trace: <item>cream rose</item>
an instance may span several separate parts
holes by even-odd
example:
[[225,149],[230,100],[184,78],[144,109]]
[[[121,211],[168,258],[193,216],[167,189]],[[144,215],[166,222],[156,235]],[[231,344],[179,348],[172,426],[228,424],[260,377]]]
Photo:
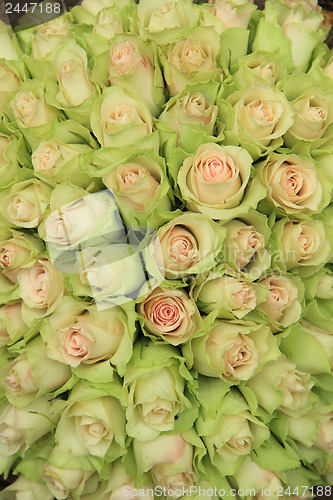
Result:
[[49,123],[51,119],[52,114],[49,107],[46,105],[44,96],[42,92],[27,90],[21,90],[18,91],[14,99],[10,102],[10,106],[14,113],[15,118],[22,127],[37,127]]
[[20,396],[24,394],[33,393],[38,390],[38,386],[33,376],[31,367],[26,356],[22,355],[16,359],[9,371],[3,383],[3,385],[6,391],[16,396]]
[[20,87],[20,80],[16,73],[3,61],[0,65],[0,95],[5,102],[9,93],[18,90]]
[[249,280],[239,278],[222,273],[218,274],[213,273],[202,279],[197,280],[196,285],[193,290],[193,295],[200,310],[207,314],[215,310],[217,311],[217,317],[227,319],[242,318],[256,307],[258,302],[262,301],[263,290]]
[[278,352],[276,340],[267,326],[263,326],[253,323],[236,324],[236,322],[230,322],[217,320],[209,332],[205,335],[192,340],[192,348],[194,360],[194,368],[201,374],[211,377],[218,377],[223,378],[228,381],[234,381],[247,380],[260,370],[267,361],[275,358]]
[[252,12],[255,10],[255,6],[248,0],[209,0],[209,4],[212,4],[212,13],[219,19],[223,22],[225,29],[236,27],[240,27],[246,29],[250,20]]
[[263,182],[268,189],[267,199],[274,203],[274,205],[280,208],[286,213],[304,213],[309,215],[321,211],[329,201],[329,195],[323,193],[323,187],[320,181],[319,173],[317,168],[311,160],[294,155],[285,155],[271,154],[267,163],[259,168],[259,174]]
[[0,167],[2,167],[7,164],[7,161],[4,155],[5,151],[5,150],[10,143],[12,142],[12,138],[0,134]]
[[53,500],[54,498],[51,493],[44,484],[39,483],[32,480],[23,475],[19,475],[17,479],[13,483],[6,487],[5,492],[16,495],[15,497],[7,497],[16,500],[39,500],[43,497],[43,500]]
[[101,145],[105,147],[126,145],[130,142],[134,142],[139,139],[149,134],[153,131],[153,122],[151,113],[145,104],[124,91],[119,87],[112,87],[104,90],[103,94],[97,101],[91,113],[91,126]]
[[33,59],[43,59],[48,58],[59,45],[67,40],[69,35],[68,26],[65,17],[60,17],[52,20],[39,26],[35,33],[33,35],[31,39],[32,55]]
[[92,471],[85,471],[81,469],[63,469],[53,466],[51,463],[47,462],[43,470],[43,474],[42,478],[51,493],[55,496],[57,500],[63,500],[67,499],[69,495],[77,490],[82,489],[85,482],[92,474]]
[[179,171],[177,181],[183,197],[191,210],[203,213],[215,219],[228,217],[229,212],[225,212],[225,210],[234,208],[240,205],[250,178],[252,159],[248,152],[244,149],[236,146],[221,146],[211,143],[200,145],[195,154],[185,160]]
[[196,308],[186,292],[182,290],[173,290],[158,287],[149,294],[139,306],[138,309],[144,320],[144,325],[148,332],[174,345],[178,345],[188,340],[196,330],[197,325],[196,316]]
[[282,252],[282,256],[285,262],[287,270],[292,269],[298,266],[308,266],[321,265],[328,260],[330,252],[330,244],[326,241],[324,224],[320,221],[308,221],[302,222],[286,221],[282,220],[281,222],[277,222],[275,225],[279,230],[276,234],[280,233],[282,225],[283,230],[279,244]]
[[333,413],[331,413],[326,421],[319,424],[317,440],[315,444],[320,448],[326,451],[331,454],[333,453]]
[[122,13],[121,9],[115,7],[111,7],[102,9],[97,15],[96,22],[94,25],[92,33],[102,36],[108,40],[112,40],[116,34],[122,33],[124,32],[124,28],[121,13]]
[[262,279],[258,282],[268,288],[268,295],[266,300],[259,305],[260,308],[274,324],[279,323],[285,327],[297,321],[300,317],[302,310],[300,302],[301,298],[301,291],[292,280],[292,276],[289,277],[278,274],[272,274]]
[[42,141],[34,151],[32,155],[32,163],[35,171],[48,175],[54,168],[57,162],[61,155],[60,150],[58,144],[54,141]]
[[37,227],[40,222],[49,203],[49,200],[52,189],[51,187],[43,182],[36,179],[30,179],[30,180],[19,182],[15,184],[8,190],[6,195],[2,198],[1,203],[4,209],[3,216],[12,224],[19,227],[30,228]]
[[221,250],[224,237],[224,230],[220,226],[201,214],[186,213],[175,218],[170,222],[159,229],[157,240],[161,255],[156,255],[158,265],[164,270],[166,278],[185,276],[192,273],[197,273],[210,268],[214,265],[215,261]]
[[228,252],[230,257],[235,263],[238,268],[242,270],[255,258],[253,257],[265,248],[265,238],[254,226],[250,226],[238,220],[234,220],[226,224],[227,230],[230,229],[230,236],[232,236],[230,247],[226,247],[226,251]]
[[46,259],[39,259],[32,267],[23,270],[18,274],[19,292],[20,296],[28,308],[35,309],[39,309],[41,313],[50,313],[61,299],[64,293],[64,286],[60,273],[54,269],[50,261]]

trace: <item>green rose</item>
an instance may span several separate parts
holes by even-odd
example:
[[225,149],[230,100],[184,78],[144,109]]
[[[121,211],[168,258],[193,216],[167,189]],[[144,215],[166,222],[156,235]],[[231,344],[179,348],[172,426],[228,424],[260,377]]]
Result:
[[295,364],[289,361],[287,357],[283,355],[277,359],[265,365],[262,371],[246,382],[245,387],[250,389],[254,393],[259,405],[269,413],[273,413],[276,408],[282,411],[295,411],[304,408],[308,403],[310,391],[314,384],[309,380],[310,376],[309,374],[296,369]]
[[0,201],[0,205],[2,210],[2,215],[9,225],[24,228],[35,228],[42,220],[45,211],[48,205],[52,189],[49,185],[37,179],[32,178],[17,183],[13,185],[3,193],[3,196]]
[[212,328],[205,334],[192,340],[191,344],[184,347],[183,352],[189,364],[192,364],[192,355],[193,357],[193,367],[201,374],[210,377],[217,377],[222,378],[231,384],[235,384],[242,380],[247,380],[252,377],[261,370],[266,363],[276,358],[280,355],[277,338],[273,336],[268,327],[251,322],[241,322],[216,320]]
[[218,318],[225,319],[241,319],[255,309],[257,305],[265,302],[267,294],[265,287],[258,283],[254,283],[247,279],[238,276],[229,269],[222,267],[220,269],[201,276],[193,283],[194,287],[192,291],[193,296],[200,310],[206,314],[215,311]]
[[36,261],[38,257],[44,250],[41,240],[32,235],[28,235],[24,233],[3,227],[0,230],[0,268],[5,271],[11,272],[13,271],[17,273],[22,269],[32,266]]
[[7,344],[12,345],[18,340],[22,338],[28,331],[29,327],[24,321],[22,317],[22,303],[20,302],[10,304],[1,306],[0,307],[0,348]]
[[217,65],[217,57],[220,46],[220,39],[218,35],[212,28],[206,27],[199,27],[192,31],[190,37],[177,40],[175,43],[162,46],[161,60],[164,71],[164,75],[169,93],[172,97],[183,90],[187,84],[202,82],[212,79],[219,81],[222,77],[221,69]]
[[199,379],[199,401],[201,396],[201,390],[205,391],[203,398],[205,403],[202,407],[202,412],[196,422],[196,427],[197,431],[205,443],[212,466],[218,470],[219,474],[226,475],[234,474],[252,450],[260,446],[269,436],[269,429],[250,412],[245,400],[236,390],[232,390],[224,396],[218,409],[216,407],[216,399],[213,395],[214,391],[219,391],[219,385],[224,385],[215,379],[205,380],[201,387]]
[[220,226],[204,215],[189,212],[176,217],[158,230],[158,234],[156,245],[158,252],[156,250],[156,259],[159,266],[165,273],[166,278],[176,278],[185,277],[191,274],[197,274],[213,267],[220,255],[225,234],[225,230]]
[[258,51],[240,58],[239,64],[239,68],[233,75],[233,79],[239,89],[243,88],[255,83],[259,84],[268,83],[272,86],[276,85],[279,81],[283,80],[286,75],[286,71],[279,59],[275,54],[267,54]]
[[10,499],[15,498],[15,496],[8,496],[11,495],[16,495],[17,500],[39,500],[41,497],[45,500],[53,500],[53,496],[46,486],[41,483],[33,481],[27,477],[23,475],[19,475],[17,479],[11,484],[4,489],[0,495],[0,499],[3,500],[6,498]]
[[128,434],[141,441],[154,440],[161,432],[168,431],[175,433],[184,432],[192,427],[198,411],[193,392],[193,378],[184,366],[184,359],[180,357],[176,349],[166,344],[158,344],[148,343],[144,341],[135,344],[132,358],[126,369],[123,392],[121,402],[126,408],[127,423],[126,428]]
[[272,229],[272,250],[276,248],[274,261],[284,270],[292,270],[297,268],[302,275],[309,276],[313,271],[327,262],[331,253],[330,245],[325,236],[325,227],[323,222],[318,220],[302,221],[302,222],[285,219],[281,219],[275,223]]
[[165,101],[163,77],[157,60],[156,49],[153,44],[147,45],[135,34],[128,33],[115,36],[112,40],[108,52],[98,57],[92,75],[99,84],[104,87],[106,82],[113,86],[121,86],[124,90],[137,95],[144,101],[154,116],[158,116]]
[[304,292],[304,287],[299,278],[288,273],[281,274],[279,273],[271,273],[262,278],[259,283],[268,289],[268,294],[266,300],[262,301],[259,306],[260,311],[266,315],[270,323],[270,326],[273,332],[283,329],[298,321],[302,313],[302,308]]
[[266,85],[254,83],[250,88],[246,88],[232,93],[225,101],[221,100],[216,101],[220,108],[220,113],[221,127],[227,139],[234,144],[239,144],[247,149],[254,159],[266,154],[280,147],[283,143],[282,137],[290,128],[295,120],[293,118],[294,112],[284,93],[277,88]]
[[251,209],[247,215],[241,215],[238,219],[234,219],[222,225],[227,231],[226,238],[224,242],[224,260],[233,270],[252,280],[257,279],[269,268],[271,262],[271,258],[269,253],[266,249],[270,236],[267,218],[263,215]]
[[262,468],[253,461],[250,457],[246,457],[246,458],[240,467],[233,475],[237,485],[238,490],[241,490],[247,493],[251,493],[252,497],[258,500],[263,500],[266,493],[270,496],[270,500],[278,500],[279,498],[280,492],[283,487],[280,479],[275,473],[269,470]]
[[215,219],[230,219],[248,211],[249,207],[255,208],[267,192],[257,176],[250,181],[252,159],[250,155],[245,149],[234,146],[222,146],[212,143],[200,145],[194,155],[185,160],[179,171],[177,181],[183,198],[187,203],[190,210],[202,213]]
[[[80,468],[74,469],[75,468],[58,467],[49,462],[44,466],[42,479],[54,497],[58,500],[66,500],[70,494],[75,500],[80,500],[81,492],[87,479],[94,473],[90,470],[84,470]],[[54,461],[53,454],[49,458],[50,461]]]
[[22,408],[36,400],[40,396],[54,391],[62,387],[69,379],[71,375],[71,371],[68,367],[61,364],[48,358],[46,348],[40,336],[32,340],[23,348],[19,352],[19,356],[12,361],[2,370],[3,386],[7,400],[16,407]]
[[325,206],[330,202],[332,187],[313,161],[308,158],[299,156],[292,154],[278,154],[274,153],[269,156],[267,160],[258,166],[258,174],[263,183],[267,188],[267,195],[266,199],[283,213],[295,215],[297,217],[302,218],[303,214],[308,215],[321,212]]
[[0,58],[5,59],[11,61],[17,61],[21,52],[16,37],[13,33],[11,27],[6,24],[2,21],[0,21]]
[[149,134],[153,131],[153,122],[151,114],[147,106],[133,94],[129,94],[120,88],[116,87],[112,87],[104,90],[102,95],[98,98],[91,112],[91,126],[92,130],[103,147],[114,147],[127,145],[135,142]]
[[0,62],[0,91],[1,101],[5,102],[7,98],[10,93],[16,91],[20,88],[21,82],[21,77],[23,77],[24,73],[19,71],[20,66],[9,61],[4,60]]
[[19,176],[21,171],[17,160],[18,142],[17,138],[14,136],[10,136],[4,135],[0,133],[0,164],[1,188],[6,188],[10,186]]
[[19,452],[23,456],[28,448],[30,448],[34,443],[47,434],[57,425],[64,405],[61,400],[48,401],[47,397],[41,397],[24,408],[19,409],[10,404],[2,404],[0,416],[0,446],[1,454],[5,456],[10,456]]
[[247,0],[210,0],[207,5],[203,4],[202,14],[204,25],[213,26],[219,34],[230,28],[242,28],[246,30],[253,12],[258,8],[252,3]]
[[153,4],[148,0],[144,0],[137,6],[137,11],[133,14],[130,29],[134,32],[139,34],[142,40],[152,39],[158,43],[166,43],[190,34],[198,23],[200,12],[197,6],[193,4],[191,0],[178,0],[172,1],[158,0]]
[[[90,371],[90,376],[94,377],[94,370],[97,377],[102,377],[98,382],[103,382],[103,369],[105,369],[105,377],[113,376],[110,364],[117,367],[119,373],[124,374],[126,364],[131,357],[134,328],[134,311],[125,310],[118,306],[103,310],[98,310],[96,305],[87,305],[79,302],[69,297],[65,297],[57,311],[42,325],[41,334],[47,346],[47,351],[50,358],[71,366],[79,376],[86,376],[89,380],[89,365],[94,365]],[[100,373],[97,371],[100,366]]]
[[116,458],[125,452],[125,413],[118,400],[118,394],[116,385],[111,383],[104,390],[95,388],[79,381],[74,387],[69,396],[66,407],[62,414],[55,433],[55,440],[60,451],[65,454],[71,454],[76,457],[91,455],[103,458],[108,461]]
[[49,60],[55,50],[69,38],[69,29],[70,25],[66,16],[61,16],[33,29],[31,40],[32,58],[40,60],[45,59]]

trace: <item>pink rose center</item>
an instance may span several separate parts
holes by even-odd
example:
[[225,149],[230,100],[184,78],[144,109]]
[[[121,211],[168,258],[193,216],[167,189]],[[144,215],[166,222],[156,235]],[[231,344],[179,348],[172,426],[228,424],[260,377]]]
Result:
[[174,328],[178,327],[181,322],[182,317],[181,317],[179,309],[176,304],[172,301],[163,299],[160,303],[157,303],[153,309],[152,316],[153,322],[157,325],[164,327],[170,327]]

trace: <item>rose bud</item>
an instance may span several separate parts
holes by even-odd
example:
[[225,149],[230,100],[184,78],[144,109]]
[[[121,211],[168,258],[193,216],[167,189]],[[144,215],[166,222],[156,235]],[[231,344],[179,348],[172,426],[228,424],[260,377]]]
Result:
[[304,287],[301,281],[294,276],[286,273],[283,275],[275,273],[266,276],[258,282],[269,289],[267,299],[260,303],[259,308],[266,315],[270,322],[272,330],[274,332],[287,327],[291,324],[299,320],[302,312],[302,308],[301,304],[304,293]]
[[123,373],[127,362],[131,356],[132,342],[133,333],[135,329],[133,316],[135,312],[127,311],[118,306],[103,310],[98,310],[95,305],[90,306],[79,302],[69,297],[64,297],[58,309],[44,323],[41,329],[41,334],[46,344],[49,357],[74,368],[84,365],[91,365],[103,360],[110,360],[117,368],[119,373]]
[[23,233],[18,231],[5,228],[0,228],[0,267],[5,271],[19,271],[24,268],[29,267],[35,263],[39,254],[43,252],[44,248],[42,242],[34,236]]
[[19,60],[19,56],[21,52],[16,37],[13,33],[11,27],[1,20],[0,21],[0,38],[1,42],[0,49],[0,59],[4,59],[10,61],[15,61]]
[[92,33],[103,37],[111,41],[116,35],[124,32],[125,31],[122,14],[123,13],[123,9],[114,5],[113,6],[104,8],[100,10],[96,17],[96,21],[94,25]]
[[137,98],[134,94],[130,94],[126,92],[119,87],[111,87],[104,90],[102,95],[98,98],[91,112],[91,127],[100,144],[104,147],[113,147],[122,146],[134,143],[141,139],[153,131],[153,122],[151,113],[145,103]]
[[208,314],[213,311],[217,311],[217,317],[223,319],[241,319],[256,308],[257,305],[265,300],[267,294],[264,287],[243,278],[235,277],[231,270],[226,271],[223,267],[220,271],[215,271],[198,278],[193,289],[193,296],[200,310],[206,314]]
[[32,58],[35,59],[49,59],[58,46],[65,42],[69,36],[69,23],[65,16],[62,16],[51,20],[33,29],[33,34],[31,38]]
[[268,190],[266,199],[283,213],[290,214],[302,214],[311,215],[315,213],[320,213],[325,206],[329,204],[331,194],[326,180],[313,162],[308,159],[296,155],[272,154],[258,169],[259,176]]
[[279,498],[279,493],[283,487],[280,479],[274,472],[262,468],[254,462],[252,461],[250,457],[247,457],[240,467],[233,475],[237,484],[237,488],[246,491],[252,490],[255,494],[254,498],[257,500],[265,500],[265,495],[261,494],[264,491],[270,492],[271,497],[270,500],[277,499]]
[[[48,462],[44,467],[42,478],[48,488],[57,500],[64,500],[68,498],[70,494],[77,498],[80,498],[80,494],[84,487],[86,481],[93,473],[93,471],[80,469],[63,468],[57,467]],[[53,460],[52,453],[48,460]]]
[[5,191],[1,201],[2,215],[10,225],[25,228],[36,228],[41,221],[48,206],[50,196],[52,189],[49,185],[37,179],[29,179],[29,180],[18,182]]
[[[216,30],[220,33],[230,28],[237,27],[247,29],[252,13],[256,10],[256,6],[248,0],[209,0],[208,11],[212,13],[217,19],[214,24]],[[207,24],[211,20],[207,16]],[[206,17],[204,13],[204,19]]]
[[32,340],[20,351],[20,355],[8,364],[1,372],[3,380],[3,385],[8,401],[20,408],[25,406],[35,400],[36,397],[58,389],[65,384],[71,375],[70,369],[62,364],[48,358],[46,348],[40,336]]
[[166,278],[178,278],[205,271],[213,267],[220,253],[225,234],[224,229],[209,218],[201,214],[196,214],[189,212],[176,217],[158,230],[158,241],[161,250],[163,262],[159,262],[161,256],[157,256],[158,265],[164,270]]
[[210,79],[220,80],[221,76],[221,70],[217,65],[216,59],[219,51],[220,45],[219,35],[215,32],[213,28],[200,26],[191,32],[190,37],[177,40],[174,44],[167,44],[162,47],[163,54],[161,57],[166,83],[170,95],[174,96],[183,90],[187,84],[191,84],[199,82],[205,82]]
[[[0,133],[0,184],[1,188],[5,188],[9,187],[12,182],[16,177],[20,170],[19,164],[17,160],[18,140],[15,136],[7,135]],[[1,75],[1,68],[0,73]]]
[[234,146],[221,146],[211,143],[200,145],[194,155],[185,160],[179,171],[177,181],[183,198],[187,203],[190,210],[202,213],[215,219],[229,219],[246,212],[250,207],[255,208],[260,200],[266,196],[266,190],[258,178],[250,182],[252,159],[247,150]]
[[144,333],[150,336],[154,339],[161,339],[173,345],[178,345],[185,342],[191,338],[193,334],[199,331],[202,326],[202,322],[198,311],[195,304],[189,297],[187,293],[181,289],[175,290],[157,287],[139,304],[138,309],[143,321],[141,321]]
[[[223,382],[215,379],[211,379],[205,380],[202,386],[199,377],[199,389],[198,396],[200,403],[204,402],[201,414],[196,422],[196,428],[198,433],[201,437],[205,444],[212,464],[219,470],[222,475],[229,475],[234,474],[245,460],[245,456],[250,454],[251,450],[258,448],[270,435],[269,429],[258,419],[251,413],[245,400],[237,391],[233,389],[223,397],[222,395],[225,390]],[[217,394],[221,394],[218,398],[214,395],[217,389]]]
[[219,377],[234,384],[242,380],[248,380],[261,370],[266,363],[277,358],[280,354],[277,344],[277,340],[272,334],[267,326],[256,324],[251,322],[239,324],[232,322],[217,320],[209,332],[202,336],[192,340],[191,345],[191,354],[188,347],[183,349],[183,354],[190,363],[192,354],[194,360],[193,367],[199,373],[209,377]]
[[[17,479],[11,484],[4,489],[0,495],[0,500],[5,500],[5,498],[19,500],[39,500],[43,497],[43,500],[53,500],[53,495],[44,484],[34,481],[23,475],[19,475]],[[7,497],[3,496],[7,494]],[[12,497],[11,495],[17,495]]]
[[252,390],[256,397],[258,402],[268,413],[272,413],[277,407],[282,411],[295,411],[305,407],[308,402],[310,390],[314,384],[309,380],[310,376],[309,374],[296,369],[295,363],[290,362],[284,355],[279,358],[267,364],[260,373],[256,375],[246,382],[246,386]]
[[2,455],[10,456],[18,452],[23,456],[28,448],[29,448],[42,437],[49,433],[57,423],[64,405],[62,400],[55,400],[50,402],[46,397],[40,397],[23,409],[19,409],[9,404],[3,404],[0,416],[0,451]]
[[22,317],[22,302],[18,302],[16,303],[0,306],[0,346],[8,344],[10,345],[14,343],[18,340],[22,338],[29,329],[28,325],[24,321]]
[[117,397],[113,397],[112,390],[115,394],[120,387],[112,387],[112,382],[108,384],[108,389],[102,392],[79,382],[74,387],[69,396],[66,407],[62,414],[55,433],[55,439],[59,453],[70,454],[76,457],[86,456],[91,455],[103,458],[115,458],[123,453],[125,449],[125,424],[126,420],[124,412]]
[[165,344],[154,344],[143,341],[135,344],[132,358],[128,365],[124,379],[124,386],[121,401],[126,408],[127,427],[126,425],[127,434],[141,440],[150,440],[155,438],[163,431],[183,432],[191,427],[197,415],[197,406],[191,390],[192,377],[183,364],[183,360],[174,348]]

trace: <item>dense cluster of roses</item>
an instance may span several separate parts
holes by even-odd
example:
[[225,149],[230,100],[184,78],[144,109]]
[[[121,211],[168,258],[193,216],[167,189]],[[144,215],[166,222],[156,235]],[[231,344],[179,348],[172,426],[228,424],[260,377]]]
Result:
[[183,0],[84,0],[82,5],[46,24],[13,34],[7,25],[0,24],[0,346],[0,472],[13,471],[19,478],[0,495],[0,499],[33,500],[49,499],[112,500],[126,497],[124,487],[141,488],[140,496],[151,499],[153,486],[166,487],[166,496],[176,498],[193,485],[199,485],[211,500],[218,499],[214,487],[242,500],[311,497],[313,485],[332,484],[333,475],[333,265],[333,56],[323,42],[327,32],[320,9],[313,1],[270,0],[262,11],[243,0],[216,0],[202,6]]

